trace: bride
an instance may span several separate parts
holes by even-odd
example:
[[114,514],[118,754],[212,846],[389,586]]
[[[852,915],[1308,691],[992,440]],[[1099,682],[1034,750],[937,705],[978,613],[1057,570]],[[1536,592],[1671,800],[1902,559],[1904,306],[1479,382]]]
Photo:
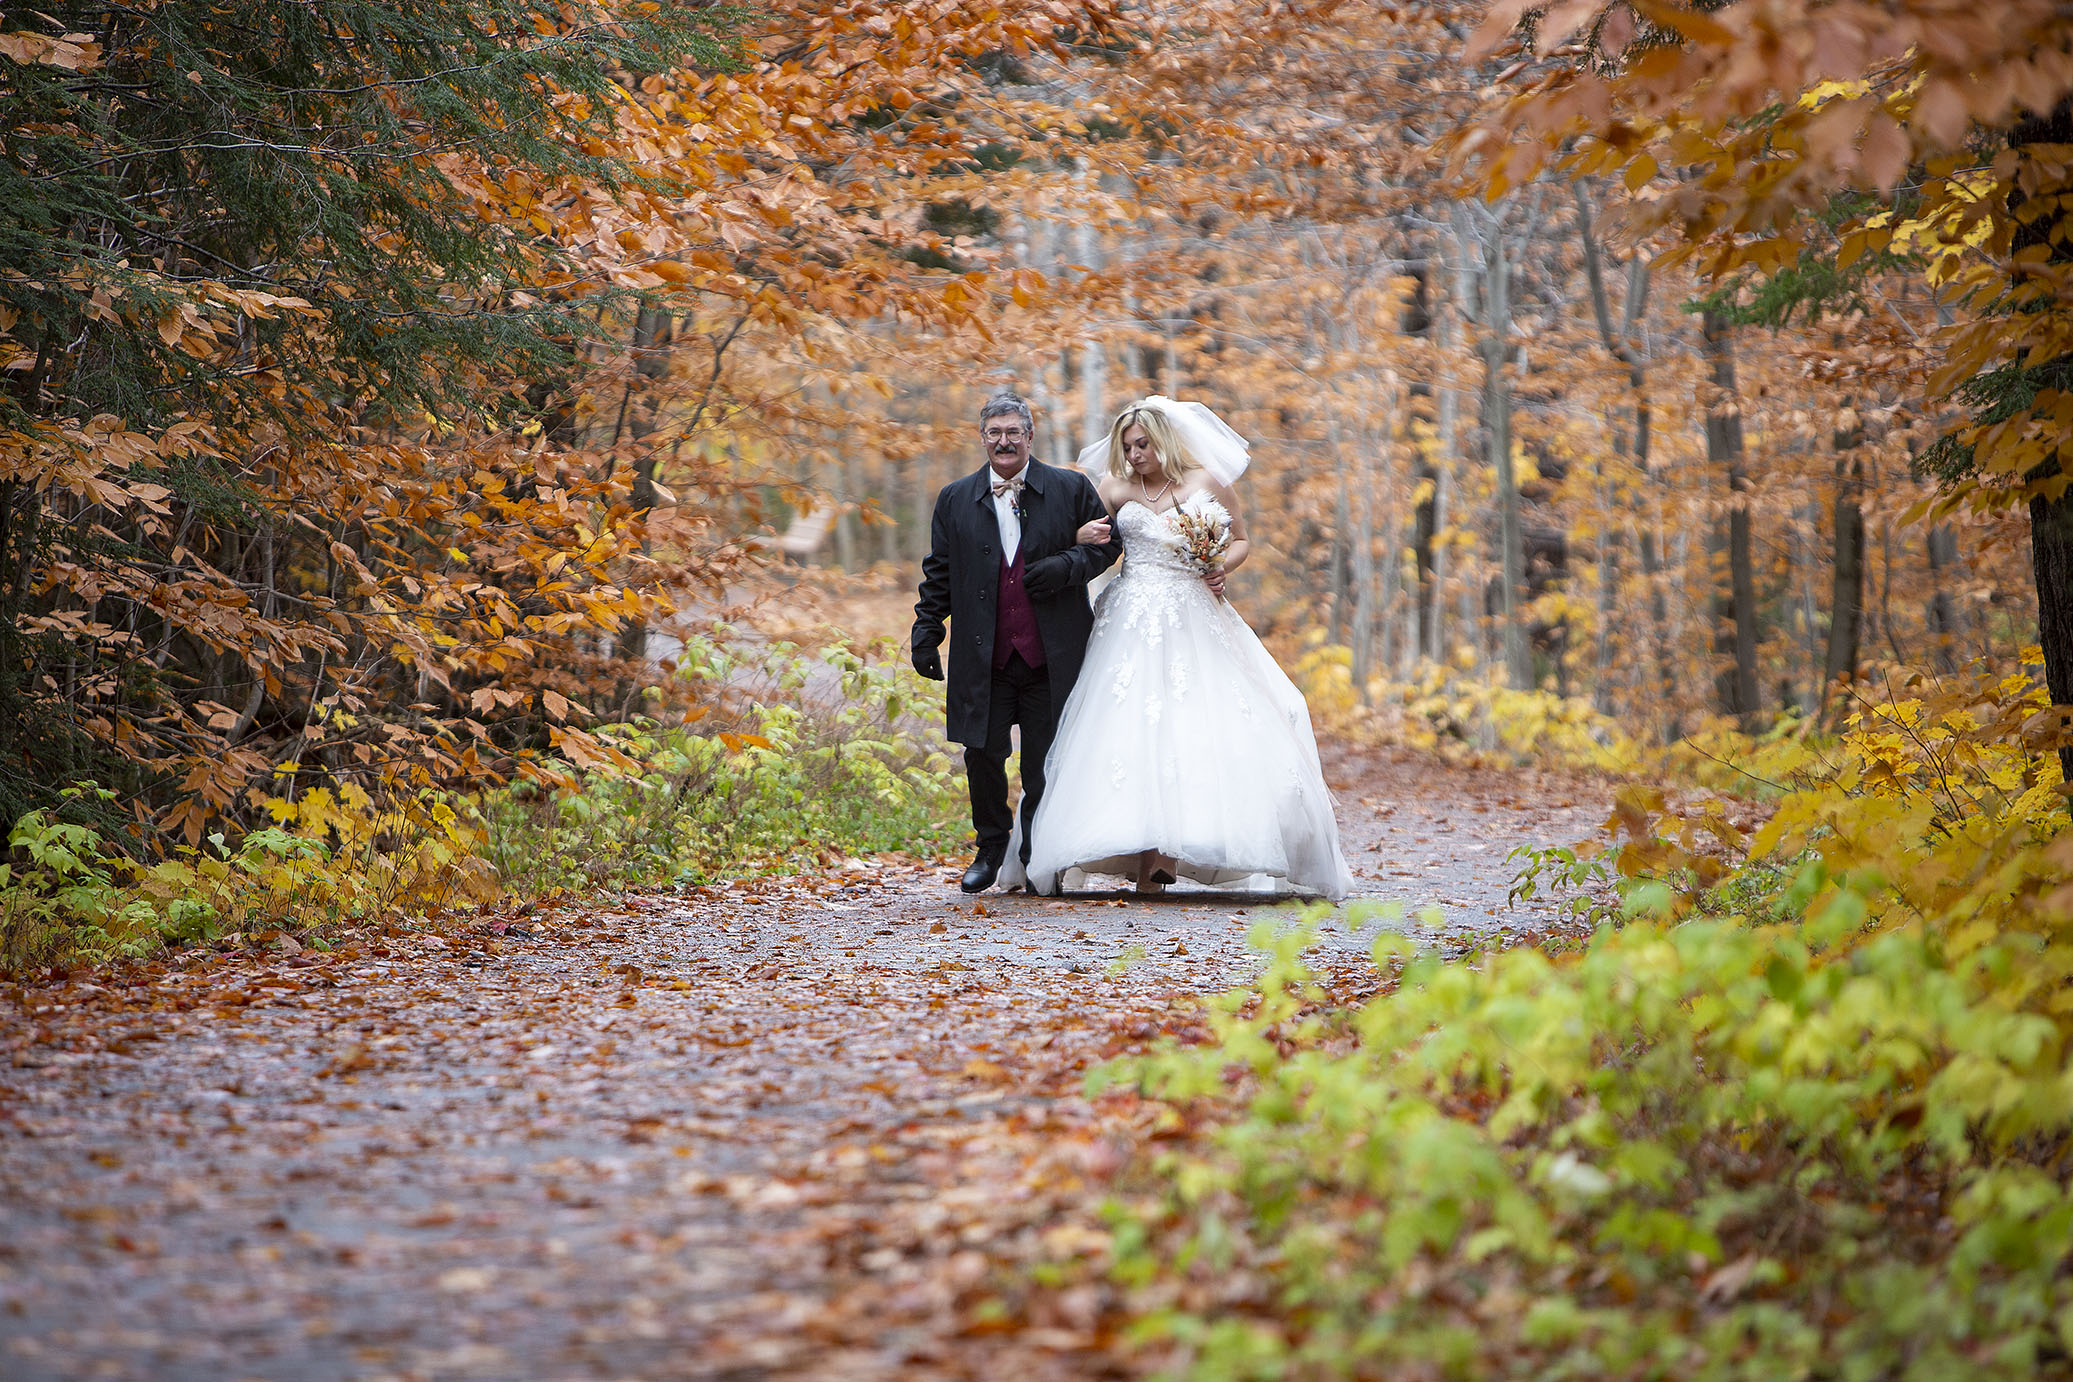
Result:
[[[1182,876],[1210,885],[1269,886],[1338,900],[1352,889],[1304,700],[1250,628],[1222,596],[1228,576],[1250,549],[1230,486],[1248,464],[1247,443],[1203,405],[1151,396],[1123,410],[1105,439],[1081,453],[1083,470],[1106,469],[1097,487],[1125,547],[1122,573],[1100,596],[1081,674],[1066,703],[1045,770],[1049,785],[1031,824],[1027,884],[1035,893],[1055,893],[1067,869],[1133,877],[1140,892],[1155,892]],[[1191,554],[1185,530],[1219,529],[1228,519],[1228,546],[1205,565]],[[1080,533],[1082,542],[1107,542],[1109,526],[1097,520]]]

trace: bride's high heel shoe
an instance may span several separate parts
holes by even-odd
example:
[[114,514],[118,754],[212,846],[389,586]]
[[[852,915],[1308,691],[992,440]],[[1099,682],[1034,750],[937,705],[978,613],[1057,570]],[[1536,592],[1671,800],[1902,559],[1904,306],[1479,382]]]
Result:
[[1156,894],[1177,881],[1177,876],[1173,870],[1176,860],[1155,850],[1145,850],[1140,857],[1140,866],[1136,887],[1137,893]]

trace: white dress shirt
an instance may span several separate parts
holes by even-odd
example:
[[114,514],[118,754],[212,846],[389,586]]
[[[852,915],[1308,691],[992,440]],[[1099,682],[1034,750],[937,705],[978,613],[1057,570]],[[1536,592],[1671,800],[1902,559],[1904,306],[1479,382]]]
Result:
[[[1021,526],[1009,494],[993,494],[992,499],[998,522],[1002,546],[1002,565],[1012,565],[1019,548],[1021,536]],[[1022,468],[1006,479],[1026,477],[1027,467],[1027,461]],[[1003,478],[989,468],[989,485]]]

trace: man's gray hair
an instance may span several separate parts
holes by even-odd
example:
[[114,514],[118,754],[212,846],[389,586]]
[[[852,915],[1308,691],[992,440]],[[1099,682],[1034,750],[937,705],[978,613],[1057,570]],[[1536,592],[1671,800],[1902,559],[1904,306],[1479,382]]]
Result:
[[1032,411],[1026,401],[1013,392],[1003,391],[991,396],[982,407],[979,417],[979,427],[983,431],[987,421],[994,417],[1013,414],[1019,417],[1025,430],[1033,436],[1034,428]]

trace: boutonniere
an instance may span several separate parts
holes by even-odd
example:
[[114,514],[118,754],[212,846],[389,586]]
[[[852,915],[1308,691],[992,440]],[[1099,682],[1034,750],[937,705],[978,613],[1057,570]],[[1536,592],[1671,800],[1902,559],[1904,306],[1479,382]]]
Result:
[[995,480],[992,485],[992,493],[996,502],[1004,498],[1008,501],[1010,511],[1019,523],[1024,517],[1025,512],[1022,500],[1025,486],[1022,477],[1011,480]]

